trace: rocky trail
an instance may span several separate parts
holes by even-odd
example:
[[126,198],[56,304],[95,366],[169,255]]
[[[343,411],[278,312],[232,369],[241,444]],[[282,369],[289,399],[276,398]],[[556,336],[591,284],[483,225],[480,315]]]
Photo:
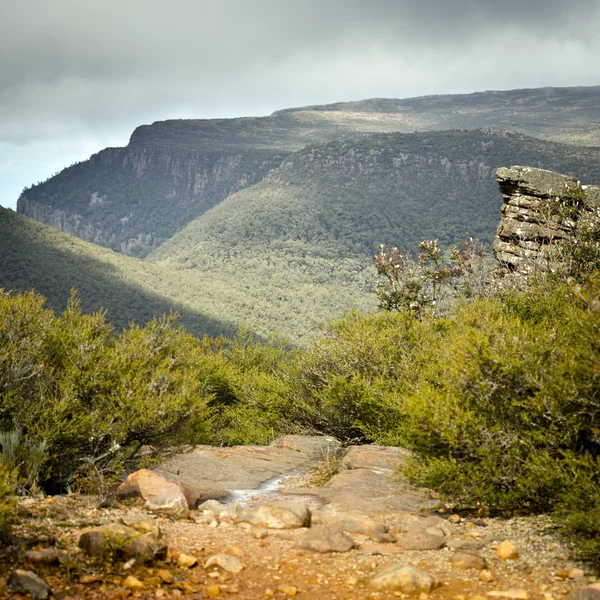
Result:
[[267,447],[249,446],[229,448],[194,447],[172,457],[158,468],[134,472],[117,490],[117,502],[110,508],[99,508],[95,497],[76,495],[21,499],[19,517],[6,544],[0,547],[0,598],[177,598],[186,599],[233,598],[377,599],[402,598],[470,600],[499,599],[518,600],[557,600],[567,594],[573,600],[600,599],[600,584],[585,565],[575,563],[573,548],[547,516],[501,519],[454,513],[442,505],[429,490],[417,490],[399,479],[396,469],[406,457],[406,450],[376,446],[353,446],[343,451],[333,438],[288,436]]

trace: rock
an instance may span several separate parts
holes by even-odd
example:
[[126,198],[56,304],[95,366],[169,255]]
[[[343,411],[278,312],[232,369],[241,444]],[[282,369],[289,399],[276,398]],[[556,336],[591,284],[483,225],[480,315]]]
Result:
[[348,532],[361,534],[369,536],[379,536],[388,533],[388,527],[375,519],[366,516],[349,513],[338,515],[333,515],[321,512],[315,512],[312,516],[311,523],[335,526],[344,531]]
[[504,560],[519,560],[519,554],[513,543],[505,539],[496,549],[496,555],[499,559]]
[[243,570],[244,566],[238,558],[229,554],[219,553],[209,558],[203,567],[206,569],[212,566],[217,566],[228,572],[236,574]]
[[140,591],[145,589],[145,585],[136,577],[132,575],[130,575],[123,581],[122,585],[127,588],[133,591]]
[[[456,531],[455,527],[444,518],[436,515],[424,516],[411,515],[402,522],[402,530],[406,532],[414,530],[429,530],[432,535],[441,535],[449,537],[455,535]],[[436,533],[432,533],[435,529]]]
[[206,511],[210,511],[216,514],[218,514],[226,509],[226,505],[218,501],[219,500],[210,499],[197,506],[197,510],[201,512]]
[[446,540],[446,546],[453,550],[474,551],[479,550],[487,545],[493,541],[495,541],[494,537],[491,536],[486,538],[478,540],[466,540],[454,539]]
[[278,591],[290,597],[295,597],[297,593],[297,589],[295,586],[283,585],[279,585],[277,588]]
[[452,514],[447,519],[449,523],[456,524],[461,523],[462,519],[460,515],[458,514]]
[[583,570],[579,568],[573,568],[569,570],[568,574],[568,578],[571,579],[578,579],[582,578],[586,575],[585,574]]
[[154,519],[148,515],[123,515],[119,518],[119,522],[131,528],[144,534],[149,533],[153,535],[158,539],[162,538],[162,532]]
[[429,593],[441,585],[440,581],[432,575],[411,565],[395,565],[385,569],[377,574],[370,580],[369,587],[376,591],[396,591],[409,594],[422,592]]
[[205,589],[206,595],[207,597],[212,598],[219,597],[220,595],[220,586],[218,585],[210,585],[212,586],[207,586]]
[[192,568],[198,564],[198,560],[196,557],[183,553],[179,553],[177,560],[177,566],[180,568],[185,568],[187,569]]
[[84,552],[95,559],[108,560],[127,560],[134,558],[139,562],[151,562],[166,559],[168,548],[165,543],[150,534],[141,534],[130,528],[120,524],[113,523],[108,525],[90,529],[82,533],[79,538],[78,545]]
[[260,505],[249,507],[242,510],[234,517],[234,522],[239,523],[249,523],[253,525],[265,528],[280,529],[291,529],[303,527],[310,527],[311,521],[311,512],[306,506],[289,503],[269,503],[271,504]]
[[451,563],[453,567],[463,569],[472,569],[483,570],[487,565],[486,560],[479,555],[472,553],[462,551],[458,551],[451,557]]
[[256,539],[263,539],[267,538],[269,534],[267,529],[259,528],[258,528],[250,530],[250,535]]
[[482,582],[488,583],[494,580],[495,579],[493,574],[490,570],[486,569],[482,569],[480,573],[479,578]]
[[497,590],[486,592],[487,597],[500,598],[506,598],[510,600],[529,600],[529,594],[526,590],[522,589],[510,589],[506,590]]
[[342,443],[334,437],[328,436],[285,435],[274,440],[271,446],[290,449],[307,454],[316,458],[327,458],[331,456],[335,456],[342,450]]
[[58,563],[61,557],[61,553],[54,548],[47,548],[42,550],[31,550],[26,552],[25,555],[26,560],[30,562],[35,564],[46,565],[54,564]]
[[141,469],[129,475],[125,481],[117,488],[116,493],[117,498],[123,499],[133,497],[140,497],[145,500],[149,500],[156,497],[171,496],[183,496],[190,510],[195,508],[201,501],[207,497],[210,492],[194,485],[178,481],[173,481],[153,471],[146,469]]
[[295,546],[296,548],[308,550],[321,553],[334,552],[346,552],[355,547],[354,541],[337,526],[317,525],[310,528],[298,541]]
[[439,549],[445,546],[445,541],[443,537],[435,535],[433,535],[422,530],[410,530],[400,537],[397,541],[398,546],[406,550],[434,550]]
[[596,582],[598,583],[593,583],[588,586],[589,589],[591,589],[595,590],[600,591],[600,582]]
[[95,583],[99,583],[103,581],[103,577],[99,575],[88,574],[84,574],[79,578],[79,582],[82,584],[87,585]]
[[159,496],[153,497],[146,501],[145,506],[146,509],[156,514],[176,519],[187,519],[189,515],[189,511],[187,502],[183,495],[179,494],[180,495],[164,496]]
[[566,595],[565,600],[600,600],[600,590],[587,586],[589,587],[573,590]]
[[35,573],[31,571],[16,569],[10,573],[7,582],[7,589],[12,592],[23,594],[29,594],[37,600],[45,600],[52,594],[52,588],[42,579]]
[[166,569],[159,569],[157,572],[157,576],[161,581],[162,582],[168,584],[172,584],[174,581],[174,577],[172,573],[168,570]]

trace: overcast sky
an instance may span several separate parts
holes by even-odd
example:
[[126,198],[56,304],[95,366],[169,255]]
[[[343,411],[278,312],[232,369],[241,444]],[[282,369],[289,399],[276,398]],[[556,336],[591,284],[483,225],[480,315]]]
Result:
[[285,107],[378,97],[408,97],[430,94],[548,86],[599,85],[600,81],[600,0],[308,0],[0,0],[0,205],[14,207],[21,189],[107,146],[125,146],[135,126],[169,118],[201,118],[264,115]]

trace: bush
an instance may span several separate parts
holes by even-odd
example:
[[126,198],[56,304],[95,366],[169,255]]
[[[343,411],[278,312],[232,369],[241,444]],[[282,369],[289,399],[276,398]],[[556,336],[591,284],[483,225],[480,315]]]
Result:
[[92,463],[99,472],[115,473],[145,445],[158,451],[172,444],[211,441],[211,411],[208,404],[212,397],[206,389],[202,374],[207,359],[196,339],[174,326],[172,317],[157,318],[143,328],[134,325],[117,337],[105,321],[103,313],[83,315],[76,297],[72,297],[66,310],[59,318],[51,311],[43,310],[43,300],[32,294],[13,296],[1,293],[0,304],[0,409],[3,429],[19,428],[31,444],[46,444],[47,452],[40,473],[41,482],[48,489],[62,488],[75,480],[85,463],[87,469]]
[[504,298],[475,301],[463,307],[446,320],[447,327],[442,346],[431,351],[429,364],[414,391],[402,403],[399,438],[418,454],[408,471],[414,481],[435,488],[462,505],[488,507],[501,510],[559,511],[572,528],[600,535],[597,516],[600,499],[600,315],[599,304],[600,286],[595,281],[578,294],[588,299],[587,304],[576,303],[567,285],[554,282],[523,292],[514,292]]

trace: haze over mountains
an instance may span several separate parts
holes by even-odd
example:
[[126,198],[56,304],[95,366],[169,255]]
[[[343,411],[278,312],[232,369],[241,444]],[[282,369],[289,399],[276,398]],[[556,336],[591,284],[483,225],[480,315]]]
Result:
[[[375,272],[370,259],[379,243],[413,248],[421,239],[439,237],[445,246],[472,236],[490,242],[498,222],[501,201],[494,178],[496,167],[522,163],[575,175],[585,183],[600,182],[600,86],[586,88],[549,88],[397,100],[379,99],[278,111],[270,117],[200,121],[167,121],[137,128],[126,148],[109,148],[24,191],[18,203],[18,212],[63,231],[53,232],[7,211],[0,212],[0,224],[15,236],[1,235],[0,287],[19,289],[35,286],[57,308],[64,305],[68,286],[79,287],[86,308],[102,304],[118,326],[172,306],[182,313],[184,324],[197,334],[227,332],[244,323],[262,337],[274,331],[302,342],[322,322],[350,308],[373,309]],[[89,287],[86,277],[95,270],[111,277],[90,277],[104,283]],[[94,243],[73,242],[64,232]],[[117,300],[121,295],[132,300],[122,304]]]

